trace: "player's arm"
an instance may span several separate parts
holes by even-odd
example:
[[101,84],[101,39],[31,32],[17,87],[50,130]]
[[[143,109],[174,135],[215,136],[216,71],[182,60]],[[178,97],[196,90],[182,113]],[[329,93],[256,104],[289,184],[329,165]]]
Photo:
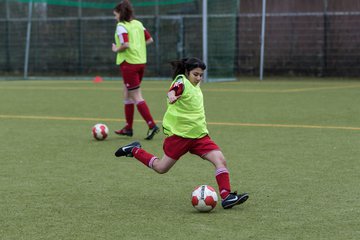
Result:
[[117,29],[117,35],[119,39],[120,43],[120,44],[118,47],[114,42],[112,45],[112,51],[115,52],[122,52],[129,48],[129,42],[128,33],[126,29],[122,26],[118,26]]
[[151,34],[147,31],[148,30],[144,28],[144,33],[145,37],[146,45],[148,45],[154,42],[152,37]]
[[174,83],[170,88],[167,94],[170,105],[171,104],[175,103],[182,95],[182,94],[184,90],[184,85],[182,81],[182,79],[180,79]]

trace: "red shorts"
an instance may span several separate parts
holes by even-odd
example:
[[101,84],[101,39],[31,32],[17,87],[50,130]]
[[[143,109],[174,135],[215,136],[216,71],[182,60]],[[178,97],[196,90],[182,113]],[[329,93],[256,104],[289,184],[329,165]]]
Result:
[[125,61],[120,65],[120,70],[122,74],[124,84],[128,90],[133,90],[139,88],[143,77],[145,68],[145,64],[130,64]]
[[172,136],[165,138],[163,146],[164,153],[169,157],[175,160],[177,160],[183,155],[188,152],[197,155],[201,157],[213,150],[221,150],[212,139],[207,135],[199,139],[182,138],[176,135],[172,135]]

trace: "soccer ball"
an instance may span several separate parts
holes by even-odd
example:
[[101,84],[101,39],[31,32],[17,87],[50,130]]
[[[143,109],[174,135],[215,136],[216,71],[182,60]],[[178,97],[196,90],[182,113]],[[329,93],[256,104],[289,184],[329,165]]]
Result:
[[196,187],[192,193],[192,204],[194,208],[201,212],[209,212],[213,209],[214,209],[217,203],[218,199],[218,197],[214,188],[208,185],[203,185]]
[[103,140],[107,138],[109,131],[108,127],[105,124],[99,123],[95,125],[94,125],[92,129],[92,133],[94,138],[97,140]]

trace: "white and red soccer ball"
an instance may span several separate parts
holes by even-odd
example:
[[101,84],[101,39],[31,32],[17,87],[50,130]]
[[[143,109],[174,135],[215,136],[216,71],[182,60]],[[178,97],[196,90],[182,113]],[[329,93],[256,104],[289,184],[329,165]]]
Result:
[[93,126],[92,131],[93,137],[97,140],[102,140],[106,139],[109,133],[109,129],[108,128],[105,124],[101,123],[97,123],[97,124]]
[[213,187],[212,187],[208,185],[201,185],[197,187],[196,187],[192,193],[192,204],[194,208],[201,212],[208,212],[214,209],[217,203],[218,199],[217,193],[216,192]]

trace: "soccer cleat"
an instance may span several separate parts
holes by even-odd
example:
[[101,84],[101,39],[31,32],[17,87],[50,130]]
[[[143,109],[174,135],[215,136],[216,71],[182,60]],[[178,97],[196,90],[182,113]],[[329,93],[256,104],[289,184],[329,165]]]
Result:
[[236,205],[238,205],[244,203],[249,197],[248,193],[243,193],[238,195],[237,192],[232,192],[234,193],[229,193],[229,194],[226,198],[222,200],[222,207],[225,209],[229,209]]
[[128,136],[130,137],[133,136],[133,131],[132,129],[128,129],[125,128],[115,131],[114,132],[119,135]]
[[158,133],[160,129],[155,125],[154,127],[148,130],[147,135],[145,139],[146,140],[151,140],[154,136],[154,135]]
[[135,142],[131,143],[125,146],[121,147],[115,152],[115,156],[118,157],[124,156],[129,157],[133,157],[132,151],[135,147],[140,148],[141,148],[141,144],[138,142]]

